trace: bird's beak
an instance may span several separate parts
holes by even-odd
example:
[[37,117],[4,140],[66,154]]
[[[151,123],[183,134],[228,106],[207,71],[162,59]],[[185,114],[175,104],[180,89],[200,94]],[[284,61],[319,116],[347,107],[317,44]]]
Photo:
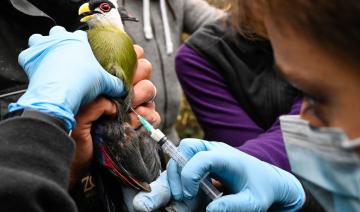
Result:
[[78,12],[79,16],[83,16],[83,18],[81,18],[80,22],[87,22],[93,18],[94,16],[90,9],[89,4],[90,3],[85,3],[81,5]]

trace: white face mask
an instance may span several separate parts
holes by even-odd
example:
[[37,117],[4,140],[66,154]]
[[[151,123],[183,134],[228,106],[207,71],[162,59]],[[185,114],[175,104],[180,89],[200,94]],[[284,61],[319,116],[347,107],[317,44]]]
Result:
[[360,157],[355,153],[354,148],[360,146],[360,139],[350,140],[342,130],[337,128],[315,128],[311,126],[308,121],[299,118],[299,116],[289,115],[280,117],[282,133],[292,172],[297,175],[302,182],[304,187],[308,189],[327,211],[360,211]]

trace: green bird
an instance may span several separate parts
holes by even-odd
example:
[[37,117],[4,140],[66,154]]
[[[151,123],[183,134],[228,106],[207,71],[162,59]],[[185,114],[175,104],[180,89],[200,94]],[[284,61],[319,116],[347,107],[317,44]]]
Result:
[[82,5],[79,9],[79,14],[84,17],[79,21],[85,22],[89,25],[89,29],[87,31],[88,39],[94,54],[99,62],[105,70],[123,80],[127,90],[131,87],[135,68],[137,63],[137,58],[136,53],[133,47],[133,41],[125,31],[122,22],[120,15],[115,5],[111,1],[97,0],[93,0]]
[[137,63],[137,56],[133,46],[133,42],[129,35],[125,32],[120,15],[118,11],[116,0],[91,0],[79,7],[79,15],[82,17],[80,22],[86,22],[89,28],[87,31],[88,36],[88,40],[95,56],[104,69],[111,74],[120,78],[124,83],[127,94],[123,99],[114,99],[118,106],[118,114],[117,119],[112,119],[103,117],[93,126],[92,131],[95,153],[98,162],[124,183],[131,186],[136,189],[141,190],[150,191],[149,183],[155,180],[159,174],[161,169],[161,165],[159,155],[159,149],[156,142],[152,141],[145,131],[141,128],[138,130],[133,129],[127,121],[129,120],[128,113],[131,104],[133,76]]

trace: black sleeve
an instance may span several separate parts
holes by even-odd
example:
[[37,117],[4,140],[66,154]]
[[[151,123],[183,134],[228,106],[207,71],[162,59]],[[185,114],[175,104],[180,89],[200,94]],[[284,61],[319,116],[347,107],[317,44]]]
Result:
[[69,212],[77,210],[73,201],[67,192],[69,169],[74,149],[74,141],[61,128],[54,124],[40,119],[29,117],[16,117],[0,122],[0,211],[65,211]]

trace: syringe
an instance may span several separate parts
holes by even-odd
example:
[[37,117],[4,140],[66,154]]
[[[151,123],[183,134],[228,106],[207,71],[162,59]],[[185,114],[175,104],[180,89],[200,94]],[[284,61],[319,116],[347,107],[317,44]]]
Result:
[[[173,143],[169,140],[167,138],[159,129],[154,129],[152,125],[143,117],[138,114],[131,108],[131,109],[137,116],[137,117],[146,130],[150,133],[151,138],[157,142],[161,147],[166,154],[167,154],[182,167],[184,167],[187,162],[187,160],[181,153]],[[223,193],[220,193],[217,189],[207,178],[209,174],[210,173],[206,173],[200,182],[200,188],[213,200],[214,200],[222,196]]]

